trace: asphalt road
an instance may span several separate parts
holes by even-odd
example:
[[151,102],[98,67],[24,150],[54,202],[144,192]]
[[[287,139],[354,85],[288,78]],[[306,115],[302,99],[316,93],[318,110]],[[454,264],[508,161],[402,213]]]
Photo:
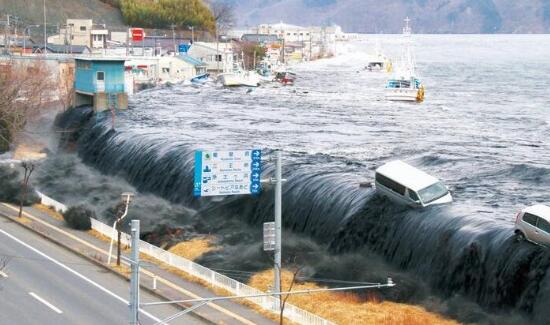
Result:
[[[50,324],[127,324],[129,315],[127,303],[129,295],[129,283],[101,267],[48,241],[43,238],[8,220],[1,218],[0,223],[0,259],[8,259],[7,265],[0,273],[0,325]],[[176,313],[181,310],[170,305],[160,307],[151,307],[145,311],[141,311],[139,316],[140,324],[154,324],[160,320]],[[189,314],[172,321],[168,324],[202,324],[206,322]],[[142,290],[140,294],[142,301],[160,301],[159,298]]]

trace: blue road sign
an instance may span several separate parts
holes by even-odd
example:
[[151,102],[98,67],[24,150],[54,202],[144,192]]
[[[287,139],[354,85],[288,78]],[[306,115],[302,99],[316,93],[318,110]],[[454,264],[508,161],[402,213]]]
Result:
[[194,187],[193,192],[195,197],[206,196],[228,195],[249,194],[259,194],[261,191],[261,150],[254,149],[252,150],[228,151],[195,151],[195,160]]

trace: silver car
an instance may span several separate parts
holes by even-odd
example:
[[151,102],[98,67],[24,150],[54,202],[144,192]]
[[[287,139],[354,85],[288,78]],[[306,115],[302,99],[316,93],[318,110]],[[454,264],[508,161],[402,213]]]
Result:
[[518,240],[528,240],[532,242],[543,246],[550,247],[550,207],[541,204],[528,207],[519,212],[516,216],[515,227],[515,233],[517,236]]

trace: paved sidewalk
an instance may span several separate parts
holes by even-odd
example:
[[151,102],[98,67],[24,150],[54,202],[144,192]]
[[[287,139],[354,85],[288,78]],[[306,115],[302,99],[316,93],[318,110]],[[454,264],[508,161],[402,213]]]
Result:
[[[44,212],[35,208],[29,207],[25,209],[26,214],[23,223],[28,227],[56,242],[61,245],[71,249],[106,267],[109,247],[109,243],[95,237],[88,232],[74,230],[66,227],[64,222],[56,219]],[[146,263],[141,269],[140,283],[142,287],[149,290],[170,300],[176,300],[213,297],[217,296],[213,291],[197,283],[192,282],[151,263]],[[213,323],[220,324],[245,324],[249,325],[256,324],[277,324],[273,321],[250,308],[232,301],[219,301],[197,308],[193,313]],[[0,204],[0,215],[13,217],[17,215],[17,207],[4,204]],[[157,278],[157,289],[153,291],[153,277]],[[147,310],[154,311],[155,306],[146,307]],[[123,252],[123,256],[128,257],[128,252]]]

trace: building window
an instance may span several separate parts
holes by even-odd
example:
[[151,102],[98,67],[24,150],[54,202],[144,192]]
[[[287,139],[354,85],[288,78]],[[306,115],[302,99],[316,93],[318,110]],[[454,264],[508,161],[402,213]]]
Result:
[[97,74],[97,81],[104,81],[105,79],[105,75],[103,71],[98,71]]
[[215,58],[216,62],[222,62],[222,55],[220,54],[216,55]]
[[86,26],[80,26],[80,31],[86,31]]
[[170,68],[163,67],[162,69],[162,73],[169,73],[170,72]]

